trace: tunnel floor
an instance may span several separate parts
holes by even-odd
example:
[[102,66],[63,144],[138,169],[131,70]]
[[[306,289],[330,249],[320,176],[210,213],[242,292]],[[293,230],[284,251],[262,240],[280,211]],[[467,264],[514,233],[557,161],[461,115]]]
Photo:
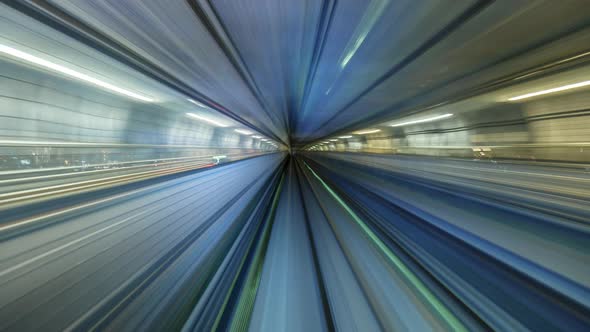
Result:
[[250,331],[273,331],[280,330],[303,331],[339,330],[378,331],[385,326],[389,329],[432,330],[461,330],[467,328],[417,277],[400,255],[389,248],[353,209],[345,202],[303,162],[291,160],[285,172],[267,250],[260,276],[260,281],[250,320]]
[[[524,189],[538,186],[539,178],[556,175],[557,168],[520,165],[502,166],[503,177],[497,177],[498,165],[449,159],[430,172],[426,183],[422,169],[430,169],[428,158],[352,155],[298,156],[285,158],[283,154],[271,154],[190,172],[84,202],[72,198],[71,205],[57,209],[49,202],[43,211],[32,209],[30,217],[0,227],[0,331],[62,330],[305,331],[353,330],[467,331],[508,329],[518,326],[541,330],[567,323],[574,330],[584,330],[588,323],[583,303],[588,300],[586,287],[589,266],[584,264],[588,247],[584,234],[572,230],[573,224],[563,224],[558,207],[547,215],[544,206],[566,207],[569,220],[585,220],[587,209],[580,199],[556,194],[550,199],[535,190],[523,196]],[[569,180],[562,179],[547,190],[557,193],[567,187],[571,194],[584,191],[587,174],[568,170]],[[515,195],[532,203],[542,199],[546,205],[517,206],[510,202]],[[496,191],[490,182],[512,184],[512,190]],[[542,312],[552,312],[551,320],[541,320]],[[551,297],[541,295],[551,291],[557,294]],[[406,163],[414,166],[402,172]],[[537,298],[535,307],[528,301]]]

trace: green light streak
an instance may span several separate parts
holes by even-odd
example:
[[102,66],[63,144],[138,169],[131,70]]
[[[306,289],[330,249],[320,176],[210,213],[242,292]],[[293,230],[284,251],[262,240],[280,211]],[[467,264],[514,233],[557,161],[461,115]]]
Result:
[[350,39],[346,48],[348,50],[340,63],[341,68],[344,68],[358,50],[365,40],[368,34],[373,28],[376,23],[389,3],[389,0],[373,0],[369,5],[362,18],[353,35],[354,37]]
[[[274,218],[285,176],[283,174],[277,187],[271,204],[272,208],[265,222],[261,241],[256,244],[253,262],[247,274],[244,287],[239,296],[237,307],[233,316],[228,330],[232,332],[238,332],[247,331],[249,327],[252,312],[262,274],[262,270],[272,227],[274,223]],[[225,305],[229,298],[226,298],[223,309],[219,313],[214,325],[216,330],[225,309]],[[233,291],[237,277],[236,275],[231,287]],[[242,268],[245,260],[245,256],[241,264],[240,271]],[[231,290],[228,295],[232,293]]]
[[357,215],[319,176],[313,171],[307,163],[304,163],[310,172],[314,175],[335,200],[344,208],[365,233],[383,253],[419,292],[430,304],[454,331],[468,331],[464,325],[455,317],[451,311],[446,308],[443,304],[401,260],[394,254],[389,249],[379,238]]

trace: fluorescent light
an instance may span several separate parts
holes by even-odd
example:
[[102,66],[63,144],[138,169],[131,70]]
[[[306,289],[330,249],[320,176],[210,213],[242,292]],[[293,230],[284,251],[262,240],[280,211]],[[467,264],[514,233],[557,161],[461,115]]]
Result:
[[246,130],[236,129],[234,131],[241,134],[246,135],[252,135],[253,133],[249,131]]
[[449,113],[445,114],[428,118],[411,121],[400,123],[390,125],[393,127],[396,127],[414,124],[428,122],[446,118],[453,116],[453,114],[452,114]]
[[111,91],[146,102],[153,102],[154,99],[123,89],[115,85],[111,84],[90,76],[66,67],[35,56],[13,48],[0,44],[0,53],[4,53],[35,64],[58,72],[66,75],[92,84]]
[[366,129],[368,130],[354,132],[353,134],[363,135],[368,134],[376,133],[382,131],[379,129]]
[[329,141],[335,142],[339,140],[336,139],[329,139]]
[[337,137],[340,139],[346,139],[354,137],[351,135],[347,135],[349,136],[343,136]]
[[227,127],[227,125],[221,123],[203,116],[193,113],[186,113],[186,115],[209,123],[215,125],[219,127]]
[[200,107],[205,108],[209,108],[209,107],[199,102],[189,98],[190,99],[186,99],[190,102]]
[[324,141],[326,142],[322,142],[325,144],[332,144],[328,141]]
[[578,88],[590,85],[590,81],[585,81],[577,83],[576,83],[563,86],[531,93],[526,94],[514,97],[507,99],[510,101],[514,101],[524,99],[541,95],[543,95],[566,90]]
[[250,136],[256,139],[262,139],[262,137],[260,136],[254,135]]

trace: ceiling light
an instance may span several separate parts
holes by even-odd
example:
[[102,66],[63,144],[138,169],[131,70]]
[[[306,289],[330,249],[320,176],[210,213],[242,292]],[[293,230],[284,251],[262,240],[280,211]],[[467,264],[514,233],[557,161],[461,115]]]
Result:
[[246,130],[236,129],[234,131],[241,134],[246,135],[252,135],[253,133],[249,131]]
[[186,113],[186,115],[209,123],[219,127],[227,127],[226,125],[216,121],[200,115],[193,113]]
[[253,135],[250,137],[257,139],[262,139],[262,137],[261,136]]
[[362,135],[376,133],[382,131],[379,129],[366,129],[368,130],[359,131],[352,133],[355,134]]
[[336,139],[329,139],[329,141],[335,142],[339,140]]
[[400,123],[390,125],[393,127],[396,127],[414,124],[428,122],[446,118],[453,116],[453,114],[448,113],[446,114],[445,114],[428,118],[417,120]]
[[514,101],[542,95],[573,89],[582,87],[590,85],[590,81],[585,81],[577,83],[576,83],[563,86],[531,93],[526,94],[514,97],[507,99],[510,101]]
[[351,135],[347,135],[349,136],[343,136],[337,137],[340,139],[346,139],[354,137]]
[[66,75],[86,82],[111,91],[146,102],[153,102],[154,99],[138,94],[103,81],[85,74],[63,66],[13,48],[0,44],[0,53],[4,53],[35,64],[58,72]]
[[190,99],[186,99],[190,102],[200,107],[205,108],[209,108],[209,107],[199,102],[189,98]]
[[330,142],[328,141],[326,141],[322,143],[326,144],[330,144]]

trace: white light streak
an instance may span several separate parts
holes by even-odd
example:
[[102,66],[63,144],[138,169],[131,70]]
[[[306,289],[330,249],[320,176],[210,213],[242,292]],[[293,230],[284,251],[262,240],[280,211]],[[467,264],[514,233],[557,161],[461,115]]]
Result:
[[186,100],[202,108],[209,108],[209,107],[199,102],[189,98],[189,99]]
[[186,115],[197,119],[201,120],[219,127],[227,127],[227,125],[221,123],[209,118],[193,113],[186,113]]
[[0,52],[26,61],[40,66],[49,69],[56,71],[60,73],[97,86],[111,91],[146,102],[154,102],[154,99],[144,96],[103,81],[72,69],[63,66],[24,52],[5,45],[0,44]]
[[252,135],[253,133],[249,131],[246,130],[236,129],[234,131],[241,134],[246,135]]
[[428,122],[435,121],[441,119],[447,118],[453,116],[453,114],[448,113],[446,114],[445,114],[428,118],[410,121],[394,124],[390,125],[393,127],[396,127],[414,124]]
[[359,131],[352,133],[355,134],[362,135],[376,133],[382,131],[379,129],[366,129],[368,130]]
[[548,94],[567,90],[574,89],[590,85],[590,79],[589,81],[585,81],[577,83],[567,85],[550,89],[544,90],[539,91],[518,96],[507,99],[510,101],[515,101],[533,97]]

